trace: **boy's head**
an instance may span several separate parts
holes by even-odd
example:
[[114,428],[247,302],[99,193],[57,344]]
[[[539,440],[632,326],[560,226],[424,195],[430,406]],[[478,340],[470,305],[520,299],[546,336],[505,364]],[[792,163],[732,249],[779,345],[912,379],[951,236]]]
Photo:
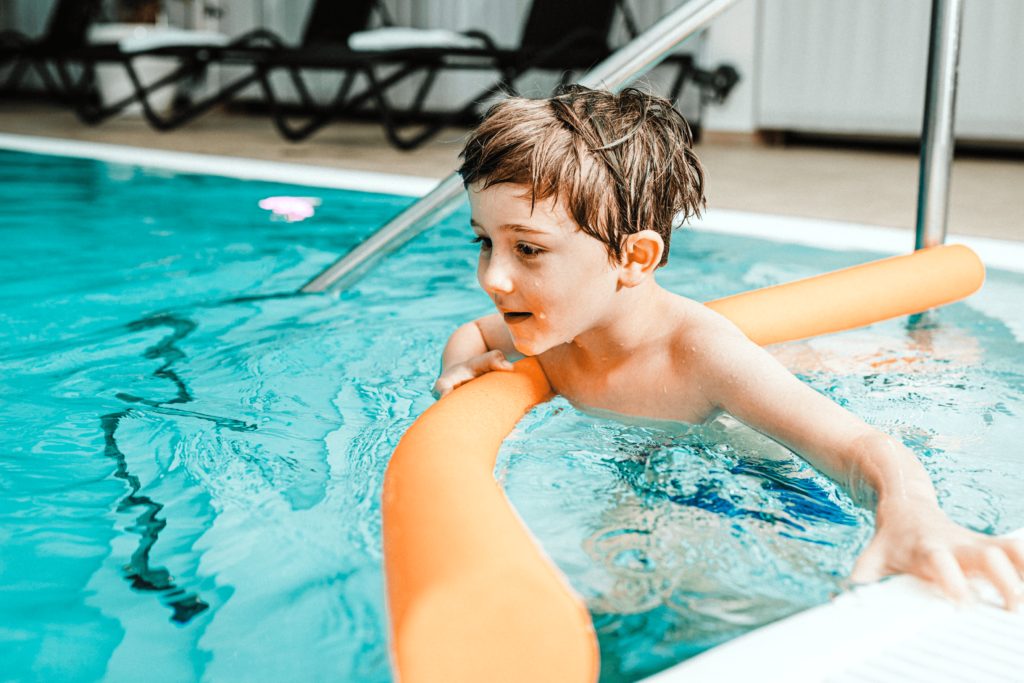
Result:
[[676,216],[699,216],[704,203],[704,172],[692,149],[692,139],[687,123],[668,101],[630,88],[617,95],[572,84],[548,100],[510,98],[491,107],[482,123],[471,135],[462,152],[463,162],[459,170],[467,187],[477,183],[480,190],[503,182],[526,187],[533,203],[551,198],[562,204],[581,230],[605,244],[610,260],[619,261],[626,237],[644,230],[655,230],[665,243],[660,266],[667,262],[671,232]]

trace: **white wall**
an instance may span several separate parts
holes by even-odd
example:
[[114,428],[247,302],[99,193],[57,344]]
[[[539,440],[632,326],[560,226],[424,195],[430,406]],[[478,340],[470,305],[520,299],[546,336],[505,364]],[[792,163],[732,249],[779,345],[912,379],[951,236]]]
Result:
[[736,68],[741,78],[725,102],[720,106],[707,107],[704,112],[703,125],[706,130],[717,130],[735,132],[750,132],[759,127],[757,112],[758,82],[760,78],[758,56],[760,44],[760,23],[762,0],[740,0],[714,19],[706,31],[706,39],[703,62],[710,66],[726,63]]
[[[921,134],[929,39],[931,0],[764,0],[762,12],[760,70],[756,124],[761,127],[813,132],[913,136]],[[956,117],[957,137],[1024,140],[1024,3],[1019,0],[966,0],[960,59]]]

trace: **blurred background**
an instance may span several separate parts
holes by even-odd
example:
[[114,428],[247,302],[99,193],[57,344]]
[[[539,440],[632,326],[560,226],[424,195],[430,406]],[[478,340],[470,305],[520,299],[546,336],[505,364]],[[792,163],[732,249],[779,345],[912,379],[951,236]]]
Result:
[[[917,159],[923,108],[931,4],[929,0],[741,0],[680,46],[677,53],[690,60],[676,101],[698,136],[698,152],[709,173],[708,206],[912,229],[916,209]],[[484,105],[446,120],[439,112],[455,112],[488,87],[499,98],[495,70],[440,70],[423,100],[419,120],[407,115],[426,76],[420,73],[396,83],[387,93],[410,125],[447,124],[413,150],[399,150],[381,125],[382,111],[372,104],[335,111],[329,122],[295,143],[276,132],[270,115],[276,106],[303,121],[312,115],[286,69],[268,74],[277,100],[270,102],[262,85],[254,81],[166,133],[155,130],[136,104],[89,126],[64,95],[47,86],[38,68],[27,68],[11,83],[17,65],[8,52],[0,66],[0,132],[61,137],[441,178],[454,169],[464,134]],[[957,153],[951,190],[950,233],[1024,240],[1024,4],[1016,0],[966,0],[956,112]],[[307,50],[324,28],[317,5],[356,6],[362,3],[321,0],[96,0],[85,43],[124,43],[125,37],[197,35],[215,50],[260,28],[296,51]],[[525,45],[531,22],[560,23],[556,2],[537,0],[382,0],[354,20],[363,31],[389,26],[453,32],[484,31],[498,48],[511,52]],[[152,107],[170,115],[223,90],[246,75],[246,65],[214,60],[151,96]],[[18,36],[40,44],[54,38],[58,0],[0,0],[0,31]],[[624,0],[617,4],[604,40],[609,51],[620,46],[679,4],[681,0]],[[94,106],[107,105],[131,92],[131,82],[122,64],[99,63],[90,93]],[[528,96],[541,96],[586,68],[547,64],[519,75],[515,89]],[[328,108],[347,75],[344,69],[302,69],[303,82],[316,106]],[[183,61],[165,53],[134,57],[140,79],[150,83],[172,72]],[[659,67],[645,77],[642,87],[670,96],[684,61]]]

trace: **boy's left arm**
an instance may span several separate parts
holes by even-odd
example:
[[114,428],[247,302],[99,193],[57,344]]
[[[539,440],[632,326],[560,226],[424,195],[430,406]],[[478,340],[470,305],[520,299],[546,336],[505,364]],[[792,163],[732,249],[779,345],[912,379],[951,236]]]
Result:
[[1021,573],[1024,569],[1024,542],[975,533],[951,522],[940,509],[929,475],[913,453],[898,441],[878,431],[797,379],[769,354],[740,335],[725,334],[700,361],[705,394],[711,402],[753,428],[785,444],[847,490],[860,505],[876,510],[876,530],[873,540],[859,558],[850,579],[863,583],[898,573],[910,573],[938,584],[946,593],[963,602],[971,599],[965,575],[984,575],[1001,592],[1007,609],[1019,609],[1024,595]]

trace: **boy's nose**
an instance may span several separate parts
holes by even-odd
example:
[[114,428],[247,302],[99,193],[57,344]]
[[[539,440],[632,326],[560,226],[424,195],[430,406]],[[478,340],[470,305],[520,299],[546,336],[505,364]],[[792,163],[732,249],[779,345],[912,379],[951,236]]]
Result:
[[485,292],[492,294],[498,293],[503,294],[511,293],[513,289],[513,283],[507,268],[503,267],[500,260],[492,257],[481,269],[479,279],[481,285]]

